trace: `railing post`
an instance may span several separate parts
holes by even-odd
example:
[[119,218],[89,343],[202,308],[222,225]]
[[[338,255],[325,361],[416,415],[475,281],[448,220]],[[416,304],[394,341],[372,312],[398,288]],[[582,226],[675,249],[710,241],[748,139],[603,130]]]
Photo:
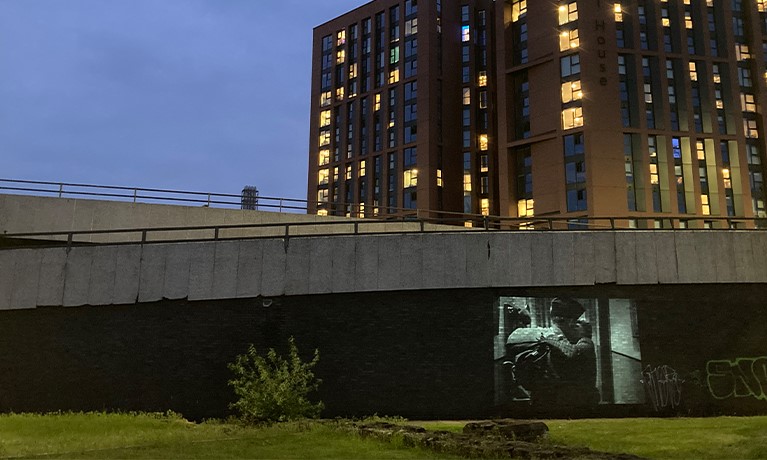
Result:
[[483,222],[484,230],[489,230],[489,221],[488,216],[483,216]]
[[207,207],[210,207],[211,201],[211,193],[208,193],[207,196]]
[[283,198],[280,198],[279,203],[279,212],[282,212],[283,204]]
[[359,232],[359,223],[360,222],[356,221],[354,223],[354,233],[356,236]]
[[63,190],[64,186],[63,183],[60,183],[59,186],[59,198],[62,198],[63,194]]
[[133,203],[136,203],[137,201],[137,190],[135,187],[133,190]]
[[609,220],[610,222],[610,226],[611,230],[615,230],[615,219],[611,217]]
[[146,243],[147,239],[147,230],[145,229],[146,230],[142,230],[141,237],[141,244]]
[[214,240],[218,240],[219,238],[219,227],[215,227],[214,230]]

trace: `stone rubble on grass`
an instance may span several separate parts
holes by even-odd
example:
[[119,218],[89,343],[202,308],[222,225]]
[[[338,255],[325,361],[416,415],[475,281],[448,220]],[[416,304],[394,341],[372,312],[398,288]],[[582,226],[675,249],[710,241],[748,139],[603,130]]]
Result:
[[546,424],[540,421],[500,420],[473,422],[466,425],[461,433],[442,431],[429,431],[422,427],[411,425],[399,425],[386,422],[353,422],[341,425],[363,437],[367,437],[389,442],[399,440],[407,447],[419,447],[442,453],[452,454],[470,458],[511,458],[534,459],[578,459],[601,460],[641,460],[642,458],[634,455],[599,452],[586,448],[559,446],[544,441],[549,430]]

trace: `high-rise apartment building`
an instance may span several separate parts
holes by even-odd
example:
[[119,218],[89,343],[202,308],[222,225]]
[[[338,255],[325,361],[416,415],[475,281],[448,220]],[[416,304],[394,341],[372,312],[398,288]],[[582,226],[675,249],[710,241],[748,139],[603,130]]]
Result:
[[767,0],[642,0],[606,1],[374,0],[315,29],[312,83],[309,200],[318,203],[311,212],[358,216],[382,215],[407,208],[507,216],[630,217],[643,218],[637,225],[670,225],[672,217],[697,216],[766,217],[764,184],[767,29]]

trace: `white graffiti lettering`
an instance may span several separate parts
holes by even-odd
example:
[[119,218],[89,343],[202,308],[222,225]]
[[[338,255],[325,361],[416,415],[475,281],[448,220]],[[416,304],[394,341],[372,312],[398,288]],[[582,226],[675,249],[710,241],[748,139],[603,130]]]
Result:
[[674,408],[679,406],[681,401],[682,385],[683,381],[674,369],[666,365],[655,367],[647,366],[642,373],[642,380],[645,386],[647,393],[655,411],[668,407]]

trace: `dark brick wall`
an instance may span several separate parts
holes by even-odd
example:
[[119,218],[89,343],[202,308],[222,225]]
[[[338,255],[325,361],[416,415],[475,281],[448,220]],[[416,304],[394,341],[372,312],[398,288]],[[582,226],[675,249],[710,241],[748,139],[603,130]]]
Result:
[[[667,365],[678,373],[681,388],[679,403],[655,411],[650,405],[601,407],[597,415],[767,413],[767,402],[758,396],[767,390],[767,374],[742,378],[733,373],[732,384],[738,396],[714,398],[706,382],[708,361],[767,356],[767,314],[764,284],[712,287],[691,286],[618,288],[614,286],[564,289],[460,290],[333,295],[275,298],[267,308],[262,299],[203,302],[168,301],[130,306],[51,308],[0,312],[0,411],[115,410],[177,411],[193,419],[224,416],[232,394],[225,381],[230,377],[226,364],[253,343],[264,352],[269,346],[284,350],[287,338],[292,335],[307,359],[317,347],[322,355],[315,373],[324,380],[319,396],[327,405],[324,416],[382,414],[421,418],[439,417],[468,418],[495,415],[493,337],[497,330],[494,303],[498,295],[554,297],[564,295],[580,298],[635,298],[637,303],[643,369]],[[575,417],[590,414],[568,412],[565,406],[563,413]],[[510,415],[536,415],[521,409]],[[719,386],[729,383],[719,377]]]
[[252,342],[262,351],[271,346],[283,350],[288,336],[294,336],[301,352],[309,358],[314,348],[320,349],[321,359],[315,372],[324,380],[319,396],[327,405],[326,416],[342,415],[393,414],[424,417],[463,416],[489,411],[492,403],[492,295],[486,292],[430,292],[277,298],[266,308],[261,299],[204,302],[161,302],[136,306],[64,308],[7,311],[0,314],[0,411],[102,410],[107,409],[160,411],[172,409],[192,418],[223,416],[232,395],[225,382],[230,376],[227,365]]

